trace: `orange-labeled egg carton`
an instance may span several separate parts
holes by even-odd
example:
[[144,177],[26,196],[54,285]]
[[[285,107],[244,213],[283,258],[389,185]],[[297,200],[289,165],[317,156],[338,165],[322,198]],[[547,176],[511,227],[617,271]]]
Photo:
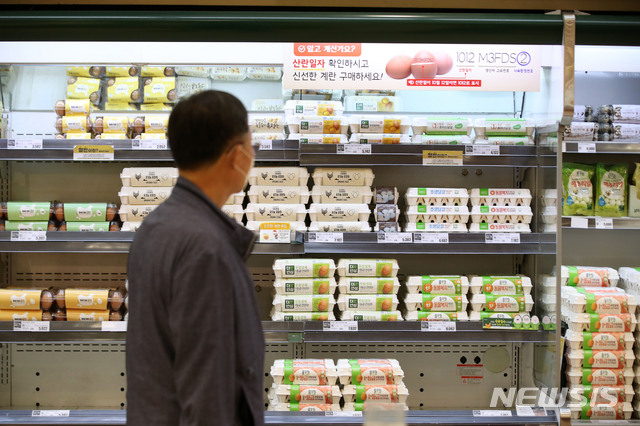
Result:
[[293,403],[275,403],[275,402],[268,405],[267,411],[280,411],[303,412],[341,412],[342,410],[339,404],[315,404]]
[[54,107],[54,110],[57,116],[61,117],[66,116],[88,116],[93,110],[93,106],[89,99],[66,99],[57,101]]
[[339,404],[342,396],[338,385],[329,386],[329,385],[322,386],[318,385],[286,385],[274,385],[269,391],[267,395],[270,403],[287,403],[291,402],[303,404]]
[[334,276],[336,269],[333,259],[277,259],[274,263],[273,268],[276,278],[326,278]]
[[338,275],[341,277],[396,277],[399,270],[398,262],[394,259],[339,259],[337,269]]
[[332,312],[281,312],[273,310],[270,314],[272,321],[283,321],[287,322],[298,321],[335,321],[336,319]]
[[371,232],[372,229],[368,222],[354,221],[352,222],[311,222],[308,231],[311,232]]
[[349,310],[344,311],[340,312],[340,320],[345,321],[403,321],[403,318],[401,312],[397,310],[393,311],[371,311]]
[[215,66],[210,68],[210,76],[212,80],[223,81],[241,81],[245,80],[246,76],[246,67],[234,66]]
[[55,321],[78,321],[91,322],[114,321],[123,321],[124,315],[120,312],[108,309],[104,310],[74,309],[59,309],[53,313],[51,318]]
[[424,205],[427,206],[465,206],[468,204],[469,196],[467,189],[461,188],[423,188],[411,187],[406,190],[405,198],[407,205],[412,206]]
[[373,192],[370,186],[328,186],[316,185],[312,188],[311,193],[312,199],[314,203],[330,203],[337,204],[341,203],[350,204],[370,204],[373,197]]
[[633,350],[603,350],[581,349],[569,349],[566,353],[565,357],[569,368],[579,368],[586,367],[594,369],[602,368],[617,369],[632,368],[635,361],[635,356]]
[[404,373],[399,363],[396,359],[339,359],[337,362],[337,369],[341,385],[399,385],[403,383]]
[[340,294],[359,295],[397,295],[398,291],[400,287],[400,283],[397,277],[389,277],[385,278],[379,277],[340,277],[338,284],[337,284]]
[[40,288],[32,288],[28,289],[18,288],[7,288],[5,289],[0,289],[0,310],[18,310],[22,311],[29,310],[49,310],[53,306],[54,300],[53,294],[50,289]]
[[529,277],[522,275],[505,275],[503,276],[471,276],[470,285],[471,293],[474,294],[509,295],[530,295],[533,287],[531,279]]
[[405,283],[408,293],[413,294],[426,294],[461,295],[467,295],[469,288],[469,280],[466,276],[458,275],[424,275],[420,276],[408,276]]
[[466,224],[469,219],[469,211],[466,205],[458,206],[442,206],[420,205],[415,205],[407,207],[406,218],[409,223],[457,223]]
[[469,223],[469,233],[531,233],[531,228],[529,224],[521,223],[483,223]]
[[123,222],[140,222],[146,217],[154,210],[159,206],[157,205],[128,205],[122,204],[118,210],[118,214],[120,218]]
[[423,232],[446,233],[464,233],[468,232],[467,225],[464,223],[431,223],[419,222],[417,223],[406,223],[404,227],[404,232]]
[[343,134],[308,134],[292,133],[287,136],[287,140],[293,140],[297,141],[301,144],[344,144],[349,143],[347,136]]
[[395,134],[408,134],[411,126],[411,123],[409,117],[400,115],[353,115],[349,117],[349,126],[352,133]]
[[304,221],[307,214],[307,210],[303,204],[297,204],[253,203],[249,203],[246,207],[244,211],[249,221],[288,221],[295,222]]
[[596,404],[616,402],[625,402],[632,403],[634,396],[634,386],[629,385],[603,386],[581,385],[570,386],[569,391],[569,395],[578,395],[583,396],[591,402]]
[[307,169],[304,167],[253,167],[249,173],[248,181],[250,185],[269,186],[306,186],[309,176]]
[[478,137],[474,139],[474,144],[479,145],[487,145],[510,146],[529,146],[534,145],[533,137],[529,136],[490,136],[488,137]]
[[616,369],[610,369],[604,368],[600,369],[582,368],[567,368],[566,373],[567,381],[569,386],[583,385],[600,386],[621,386],[632,385],[639,376],[632,368]]
[[293,115],[300,116],[339,116],[343,114],[344,108],[341,101],[324,101],[302,100],[287,100],[284,106],[284,111],[287,116]]
[[289,384],[306,385],[328,385],[333,386],[337,384],[338,376],[336,365],[332,359],[280,359],[275,361],[270,370],[270,374],[272,377],[275,385],[285,385]]
[[473,143],[471,139],[468,135],[449,135],[427,134],[429,135],[421,134],[417,135],[413,134],[415,135],[411,138],[411,144],[430,145],[465,145]]
[[319,203],[312,203],[309,208],[309,216],[312,222],[353,222],[357,221],[368,222],[371,211],[368,204],[361,203],[363,204]]
[[481,138],[493,136],[511,136],[515,135],[532,136],[535,128],[535,125],[533,120],[526,118],[511,118],[507,119],[495,118],[483,118],[481,119],[476,119],[474,123],[474,128],[476,136]]
[[352,133],[349,139],[349,143],[362,144],[408,144],[412,143],[412,139],[408,134],[388,133]]
[[623,313],[635,314],[637,306],[637,298],[633,295],[627,295],[624,290],[616,287],[612,288],[592,287],[581,288],[564,286],[562,289],[562,307],[569,312],[584,313],[625,314]]
[[279,133],[284,134],[285,126],[285,117],[281,114],[249,114],[248,121],[250,133]]
[[52,321],[53,319],[52,313],[46,310],[39,310],[11,309],[0,309],[0,321],[18,321],[16,320],[24,321]]
[[619,279],[618,273],[615,269],[607,267],[575,266],[567,266],[561,265],[561,285],[580,287],[616,287],[618,283]]
[[562,311],[562,320],[567,323],[569,330],[580,332],[588,331],[591,332],[611,332],[620,333],[635,332],[637,325],[637,320],[636,315],[628,314],[612,314],[582,313],[568,312],[564,308]]
[[528,189],[520,188],[474,188],[470,190],[470,198],[472,206],[509,206],[513,207],[520,206],[530,206],[532,198],[530,191]]
[[320,116],[306,115],[304,116],[289,116],[285,119],[289,132],[289,133],[302,134],[341,134],[346,135],[349,128],[349,123],[347,117],[343,116]]
[[55,221],[51,220],[47,221],[36,221],[32,222],[24,221],[10,221],[0,220],[0,231],[58,231]]
[[512,313],[525,312],[529,312],[532,310],[534,302],[531,295],[503,295],[481,294],[473,294],[470,301],[471,307],[473,311],[498,312],[507,312]]
[[409,394],[408,390],[404,384],[395,384],[391,385],[345,385],[342,392],[344,400],[346,404],[355,403],[373,402],[390,403],[405,404]]
[[338,297],[336,302],[340,311],[350,310],[369,311],[393,311],[397,310],[398,304],[398,299],[396,295],[390,294],[375,294],[371,295],[355,294],[340,294]]
[[407,312],[421,311],[430,312],[462,312],[467,310],[468,300],[466,295],[452,294],[447,295],[439,294],[407,294],[404,300]]
[[337,286],[336,280],[332,277],[326,278],[277,278],[274,283],[274,288],[277,294],[288,295],[323,295],[334,294]]
[[224,213],[238,222],[241,223],[244,217],[244,210],[242,205],[233,204],[229,205],[224,205],[220,207],[223,213]]
[[332,312],[336,302],[333,295],[299,295],[277,294],[274,297],[273,305],[276,312]]
[[469,319],[468,313],[464,311],[456,312],[442,312],[420,311],[407,311],[404,315],[405,321],[447,321],[445,322],[454,321],[468,321]]
[[155,205],[160,204],[168,199],[173,189],[173,185],[168,187],[122,187],[118,195],[122,204],[137,205],[146,205],[150,204]]
[[462,135],[469,136],[473,128],[472,120],[468,118],[438,118],[414,117],[411,123],[414,135],[453,135]]
[[473,223],[515,223],[530,224],[533,216],[532,209],[528,206],[517,206],[513,207],[505,206],[473,206],[470,215]]
[[375,176],[371,168],[316,168],[314,171],[312,176],[314,185],[327,186],[366,186],[370,187],[373,183]]
[[136,232],[139,228],[141,226],[142,222],[123,222],[121,229],[122,232]]
[[132,168],[124,168],[120,175],[123,186],[128,187],[167,187],[175,185],[179,176],[178,169],[173,167],[136,167]]
[[279,221],[269,220],[267,221],[247,221],[246,226],[247,229],[254,232],[259,233],[262,227],[266,226],[268,230],[269,229],[283,229],[287,228],[292,232],[291,236],[294,237],[295,232],[301,232],[308,231],[304,221]]
[[608,420],[612,421],[619,420],[626,420],[631,419],[633,412],[632,404],[627,402],[618,402],[617,404],[613,404],[609,401],[605,401],[601,403],[583,402],[578,407],[577,404],[568,404],[571,414],[571,419],[577,419],[599,421],[604,421]]
[[124,303],[125,292],[119,289],[66,288],[68,289],[57,289],[54,293],[55,302],[58,308],[93,310],[103,310],[110,309],[116,311],[120,309]]

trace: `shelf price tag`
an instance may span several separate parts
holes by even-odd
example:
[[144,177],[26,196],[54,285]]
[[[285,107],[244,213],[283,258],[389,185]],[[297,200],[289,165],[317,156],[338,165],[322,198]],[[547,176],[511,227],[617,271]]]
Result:
[[500,156],[500,146],[496,145],[465,145],[465,155],[486,156]]
[[433,244],[449,244],[449,233],[413,233],[413,239],[414,243]]
[[613,219],[611,218],[597,217],[595,219],[595,228],[598,229],[613,229]]
[[463,164],[463,151],[441,151],[423,150],[423,165],[455,166],[459,166]]
[[7,149],[28,150],[43,150],[43,139],[21,139],[15,140],[11,139],[7,141]]
[[455,321],[421,321],[421,331],[446,332],[453,332],[457,330],[457,326]]
[[32,410],[32,417],[69,417],[70,415],[70,410]]
[[143,139],[145,140],[140,140],[137,147],[141,150],[168,150],[168,144],[166,139]]
[[520,244],[521,241],[519,233],[485,233],[485,244]]
[[73,152],[73,161],[114,161],[114,147],[110,145],[75,145]]
[[14,320],[13,325],[13,331],[39,332],[50,332],[50,321],[34,321]]
[[264,243],[284,243],[289,244],[291,241],[291,231],[289,223],[264,223],[260,225],[259,242]]
[[511,411],[509,410],[473,410],[473,416],[476,417],[511,417],[512,415]]
[[10,237],[10,241],[15,242],[22,241],[20,242],[29,241],[41,242],[46,241],[47,237],[46,236],[46,231],[11,231]]
[[264,141],[260,141],[259,149],[260,151],[269,150],[273,150],[273,145],[272,140],[262,140]]
[[312,232],[308,234],[308,242],[313,243],[343,243],[344,241],[343,233],[339,232]]
[[371,144],[341,144],[336,146],[336,150],[337,154],[358,155],[371,155],[372,151]]
[[126,321],[102,321],[101,328],[102,332],[126,332],[127,330],[127,326],[128,322]]
[[360,411],[341,411],[339,412],[325,411],[325,416],[334,417],[362,417],[363,413]]
[[358,331],[358,321],[323,321],[323,331],[342,332],[351,332]]
[[577,149],[578,153],[585,153],[592,154],[596,153],[596,143],[590,143],[582,142],[577,144]]
[[571,217],[571,222],[570,227],[573,228],[581,228],[585,229],[588,228],[588,219],[583,217]]
[[377,243],[413,243],[413,237],[412,233],[407,232],[403,232],[397,233],[391,232],[387,233],[383,232],[379,232],[377,235]]

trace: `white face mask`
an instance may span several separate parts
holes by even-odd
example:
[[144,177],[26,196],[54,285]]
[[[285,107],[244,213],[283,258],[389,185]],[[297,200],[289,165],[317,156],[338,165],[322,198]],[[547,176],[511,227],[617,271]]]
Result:
[[239,166],[234,163],[233,168],[240,173],[244,176],[244,180],[243,189],[247,186],[248,182],[248,178],[251,170],[254,166],[255,162],[255,158],[252,156],[245,150],[243,145],[238,145],[238,149],[242,150],[241,151],[246,157],[251,159],[251,163],[249,167],[246,171],[241,169]]

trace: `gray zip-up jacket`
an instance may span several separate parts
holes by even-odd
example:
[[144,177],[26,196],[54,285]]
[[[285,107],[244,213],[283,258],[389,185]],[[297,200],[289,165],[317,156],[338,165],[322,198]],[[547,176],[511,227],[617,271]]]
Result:
[[126,353],[127,369],[127,422],[128,426],[145,425],[199,425],[263,425],[263,396],[264,340],[253,282],[245,262],[251,252],[255,238],[253,233],[233,221],[208,199],[203,192],[187,179],[180,177],[170,197],[146,218],[136,234],[128,259],[129,301],[129,316]]

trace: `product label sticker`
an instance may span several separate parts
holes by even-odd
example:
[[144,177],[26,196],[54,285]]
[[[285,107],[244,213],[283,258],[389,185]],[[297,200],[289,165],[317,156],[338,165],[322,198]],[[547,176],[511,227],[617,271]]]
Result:
[[582,383],[583,385],[604,386],[617,386],[626,384],[626,379],[624,373],[625,369],[597,369],[583,368],[583,378]]
[[422,306],[425,311],[435,311],[450,312],[461,311],[463,308],[462,296],[458,295],[446,295],[424,294],[423,292],[422,299]]
[[7,149],[12,150],[10,149],[27,150],[43,150],[43,139],[8,139],[7,142]]
[[7,218],[11,221],[48,221],[51,213],[51,202],[22,203],[20,202],[11,202],[7,202]]
[[356,385],[356,395],[355,399],[357,403],[364,403],[365,401],[372,402],[377,402],[398,403],[400,399],[397,385]]
[[322,260],[294,259],[286,260],[284,267],[284,276],[289,277],[312,278],[328,278],[331,270],[329,262]]
[[424,320],[420,319],[421,323],[421,331],[440,332],[455,332],[457,328],[455,321],[445,320],[437,320],[429,319],[428,316]]
[[583,365],[593,368],[607,368],[614,369],[625,368],[625,356],[624,351],[603,351],[586,349],[584,351]]
[[438,276],[434,275],[432,276],[422,276],[422,283],[421,290],[423,294],[447,294],[462,295],[462,276]]
[[291,241],[291,231],[289,223],[260,223],[259,242],[264,243],[278,243],[289,244]]
[[583,332],[583,348],[587,348],[595,350],[625,350],[625,333],[601,333]]
[[10,236],[10,241],[14,242],[15,241],[27,241],[42,242],[47,240],[46,235],[46,231],[35,230],[37,231],[11,231]]
[[328,312],[330,305],[328,296],[316,295],[299,295],[297,296],[287,296],[283,297],[282,308],[283,311],[314,312]]
[[295,280],[289,280],[284,282],[284,292],[288,294],[307,294],[305,295],[318,294],[320,295],[329,293],[330,287],[330,280],[326,279],[297,279]]
[[486,300],[485,309],[490,312],[521,312],[526,310],[525,299],[523,296],[500,296],[487,294],[485,296]]
[[28,311],[28,313],[17,313],[13,314],[8,317],[5,313],[11,313],[11,311],[0,312],[0,320],[5,321],[13,321],[13,331],[40,332],[50,332],[50,325],[51,321],[42,321],[42,315],[41,311]]
[[430,322],[444,322],[448,324],[445,326],[445,330],[437,330],[440,331],[455,331],[455,325],[453,329],[448,329],[452,326],[448,323],[454,322],[458,320],[458,312],[431,312],[420,311],[418,314],[418,321],[421,321],[421,331],[431,331],[435,328],[423,323]]
[[109,290],[101,289],[65,289],[65,304],[68,309],[103,310],[107,309]]
[[333,404],[333,386],[317,386],[295,385],[290,385],[290,400],[291,402],[307,404]]
[[383,364],[377,365],[367,364],[363,365],[357,364],[351,364],[352,375],[351,380],[351,384],[362,385],[384,385],[388,384],[391,385],[395,383],[393,368],[390,364],[385,365]]
[[43,290],[17,289],[0,289],[0,309],[19,310],[40,310],[40,298]]
[[347,296],[347,310],[382,311],[391,311],[393,308],[393,299],[391,296],[381,295],[360,295],[356,296]]
[[392,294],[394,289],[395,281],[389,278],[369,278],[364,277],[360,278],[347,278],[347,286],[346,290],[347,294]]
[[484,368],[483,364],[458,364],[457,366],[458,376],[463,384],[467,385],[482,384],[484,375]]
[[73,161],[114,161],[114,147],[111,145],[75,145],[73,151]]
[[323,331],[336,332],[353,332],[358,331],[358,322],[354,320],[355,321],[323,321]]
[[594,332],[631,332],[632,324],[632,316],[629,314],[589,314],[589,331]]
[[600,295],[589,293],[585,294],[586,302],[586,313],[611,314],[620,314],[629,313],[628,299],[626,295]]
[[423,153],[423,165],[444,166],[461,166],[463,163],[463,151],[444,151],[424,150]]
[[391,277],[393,272],[393,262],[385,260],[359,260],[355,262],[347,264],[347,276],[379,277]]
[[285,363],[284,368],[284,374],[283,383],[286,384],[315,385],[328,385],[325,365],[312,366],[310,365],[302,366],[298,366],[293,364]]
[[76,232],[108,232],[110,227],[109,222],[66,222],[67,231]]
[[482,290],[484,294],[497,295],[523,295],[524,293],[522,285],[522,277],[518,276],[482,276],[483,284]]
[[82,221],[87,222],[102,221],[106,221],[107,204],[105,203],[88,204],[74,203],[64,203],[64,217],[67,222],[77,222]]

